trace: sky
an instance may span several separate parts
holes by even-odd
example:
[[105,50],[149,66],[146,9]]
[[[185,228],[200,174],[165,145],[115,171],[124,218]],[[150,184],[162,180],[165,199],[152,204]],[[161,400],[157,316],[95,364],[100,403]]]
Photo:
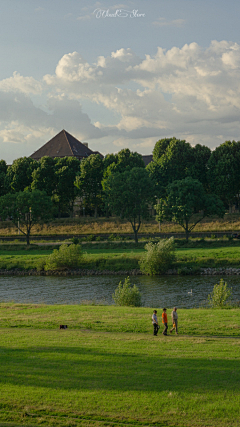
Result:
[[129,1],[55,0],[1,0],[0,31],[1,64],[0,69],[0,157],[11,164],[14,159],[30,155],[64,128],[82,142],[88,142],[90,148],[104,154],[117,152],[124,148],[144,154],[151,154],[155,144],[159,139],[173,136],[187,141],[193,145],[202,144],[213,149],[225,141],[240,139],[240,30],[239,26],[240,0],[133,0]]

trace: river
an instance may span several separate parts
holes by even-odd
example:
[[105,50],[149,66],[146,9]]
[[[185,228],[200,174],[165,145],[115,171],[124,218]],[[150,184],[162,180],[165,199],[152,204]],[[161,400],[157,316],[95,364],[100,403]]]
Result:
[[[76,304],[90,302],[113,304],[112,295],[120,280],[124,280],[123,276],[89,276],[79,277],[29,276],[25,277],[7,276],[0,277],[0,302],[7,302],[26,303],[65,304]],[[206,302],[208,295],[212,290],[214,285],[221,279],[217,276],[165,276],[159,277],[137,276],[131,278],[131,282],[136,284],[141,292],[143,305],[149,307],[162,307],[164,306],[171,307],[175,306],[189,308],[202,306]],[[225,276],[225,279],[233,291],[233,300],[240,301],[240,276]]]

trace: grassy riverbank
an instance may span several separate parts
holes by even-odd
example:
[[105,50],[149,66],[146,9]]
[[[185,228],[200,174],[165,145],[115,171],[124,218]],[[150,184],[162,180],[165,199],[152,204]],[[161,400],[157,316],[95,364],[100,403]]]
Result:
[[[152,337],[151,310],[146,308],[123,308],[111,306],[47,306],[12,304],[0,304],[0,392],[1,396],[0,409],[0,423],[9,422],[13,426],[94,426],[131,426],[220,427],[240,425],[239,408],[240,392],[239,388],[240,374],[239,337],[240,309],[220,310],[197,309],[193,310],[179,310],[180,335]],[[60,323],[68,324],[68,330],[58,330]]]
[[[176,240],[176,261],[173,267],[183,274],[187,272],[198,272],[200,268],[215,267],[240,267],[240,242],[236,241],[207,239],[203,241],[191,241],[187,244],[183,241]],[[146,242],[141,242],[137,247],[132,243],[119,243],[115,242],[106,244],[97,242],[93,244],[89,243],[82,246],[84,254],[80,268],[92,270],[105,270],[114,271],[139,269],[139,261],[144,252],[144,246]],[[52,253],[53,248],[32,246],[28,250],[25,246],[9,245],[0,245],[0,269],[7,269],[9,270],[18,268],[23,270],[34,269],[42,269],[48,255]]]

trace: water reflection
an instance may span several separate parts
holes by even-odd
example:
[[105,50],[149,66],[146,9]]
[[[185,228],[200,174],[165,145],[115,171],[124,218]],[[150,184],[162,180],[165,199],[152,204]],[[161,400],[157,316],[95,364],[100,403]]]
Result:
[[[106,303],[113,304],[112,295],[120,280],[124,280],[123,276],[98,276],[76,277],[28,277],[11,277],[7,276],[0,278],[0,300],[7,302],[13,301],[21,303],[29,302],[34,303],[59,304],[75,304],[84,301],[105,301]],[[139,288],[141,292],[144,305],[150,307],[171,307],[175,305],[188,308],[201,306],[206,301],[208,294],[212,291],[213,287],[220,279],[220,277],[212,276],[190,276],[182,277],[174,276],[158,277],[139,276],[131,278],[131,282],[136,284]],[[233,296],[235,300],[240,300],[240,277],[236,276],[229,276],[224,278],[233,289]],[[192,290],[192,295],[187,293]]]

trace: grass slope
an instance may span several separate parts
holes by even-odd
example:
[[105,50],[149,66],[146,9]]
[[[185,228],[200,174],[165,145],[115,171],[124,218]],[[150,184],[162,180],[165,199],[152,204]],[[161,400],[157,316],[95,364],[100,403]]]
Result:
[[[184,269],[198,269],[204,267],[240,267],[240,241],[231,242],[227,241],[208,241],[200,242],[190,241],[188,247],[179,241],[176,251],[176,261],[174,267],[184,272]],[[145,243],[138,248],[131,244],[125,243],[124,244],[118,243],[107,244],[105,248],[102,243],[95,243],[82,245],[84,254],[81,267],[87,269],[94,269],[115,271],[124,270],[139,269],[139,261],[144,251],[144,247]],[[9,250],[4,250],[4,244],[0,248],[0,269],[11,269],[15,268],[26,269],[40,268],[49,254],[52,253],[52,249],[41,248],[29,249],[17,249],[16,244],[13,251],[9,245],[5,248]]]
[[[240,336],[233,336],[240,324],[240,310],[179,310],[180,336],[163,337],[160,333],[159,337],[152,337],[151,309],[138,308],[68,306],[41,306],[10,304],[1,304],[0,343],[0,425],[7,423],[16,426],[145,426],[173,426],[177,427],[200,426],[224,427],[240,425],[239,401],[240,395],[239,383],[240,379]],[[68,323],[69,329],[65,330],[56,329],[60,323]],[[223,333],[230,338],[223,338]]]

